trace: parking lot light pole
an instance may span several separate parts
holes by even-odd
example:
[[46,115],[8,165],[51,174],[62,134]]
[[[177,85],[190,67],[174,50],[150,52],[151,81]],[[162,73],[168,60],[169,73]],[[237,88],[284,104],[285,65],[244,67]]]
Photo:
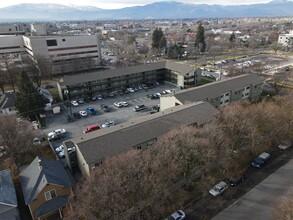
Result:
[[72,121],[73,119],[72,109],[71,106],[70,97],[69,90],[65,89],[67,90],[64,90],[64,93],[67,97],[67,104],[69,108],[70,113],[70,117]]

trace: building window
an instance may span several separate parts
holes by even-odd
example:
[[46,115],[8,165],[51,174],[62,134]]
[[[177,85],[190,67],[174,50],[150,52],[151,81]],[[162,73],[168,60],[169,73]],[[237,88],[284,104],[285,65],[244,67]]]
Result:
[[62,39],[63,42],[67,41],[65,40],[67,39]]
[[57,46],[57,40],[55,39],[53,40],[46,40],[47,45],[48,47],[53,46]]
[[247,85],[246,90],[250,89],[250,86],[248,86]]
[[56,197],[57,195],[55,189],[45,192],[45,195],[46,201],[51,200],[51,199]]

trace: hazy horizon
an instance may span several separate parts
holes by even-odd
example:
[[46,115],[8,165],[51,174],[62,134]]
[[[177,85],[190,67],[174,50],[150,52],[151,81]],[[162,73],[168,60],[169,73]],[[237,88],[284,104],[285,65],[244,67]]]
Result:
[[[70,6],[92,6],[103,9],[116,9],[135,6],[141,6],[152,3],[157,2],[165,2],[170,0],[140,0],[138,4],[136,0],[106,0],[108,1],[102,0],[82,0],[84,1],[76,0],[64,0],[61,2],[57,0],[20,0],[12,0],[10,1],[0,1],[0,8],[26,3],[38,4],[45,3],[52,4],[56,4]],[[267,3],[272,0],[260,0],[256,1],[252,0],[212,0],[208,2],[205,0],[175,0],[178,2],[192,4],[225,5],[245,5],[250,4]]]

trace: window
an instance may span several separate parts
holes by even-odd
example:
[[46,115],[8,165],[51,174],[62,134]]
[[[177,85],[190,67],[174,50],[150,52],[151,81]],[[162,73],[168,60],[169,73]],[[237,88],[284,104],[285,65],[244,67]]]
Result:
[[55,189],[45,192],[45,197],[47,201],[51,199],[56,197],[57,196],[56,193]]
[[55,39],[53,40],[46,40],[47,45],[48,47],[51,46],[57,46],[57,40]]
[[65,40],[67,39],[62,39],[63,42],[67,41]]
[[248,86],[247,85],[246,90],[250,89],[250,86]]

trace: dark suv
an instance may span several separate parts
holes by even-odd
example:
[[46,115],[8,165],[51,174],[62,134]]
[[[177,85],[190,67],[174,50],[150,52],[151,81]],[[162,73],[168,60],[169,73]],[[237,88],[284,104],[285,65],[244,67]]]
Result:
[[147,108],[146,107],[144,104],[139,104],[141,105],[136,105],[133,109],[133,111],[137,112],[140,111],[141,111]]
[[110,112],[110,108],[106,105],[102,104],[101,106],[101,110],[103,110],[105,112]]

